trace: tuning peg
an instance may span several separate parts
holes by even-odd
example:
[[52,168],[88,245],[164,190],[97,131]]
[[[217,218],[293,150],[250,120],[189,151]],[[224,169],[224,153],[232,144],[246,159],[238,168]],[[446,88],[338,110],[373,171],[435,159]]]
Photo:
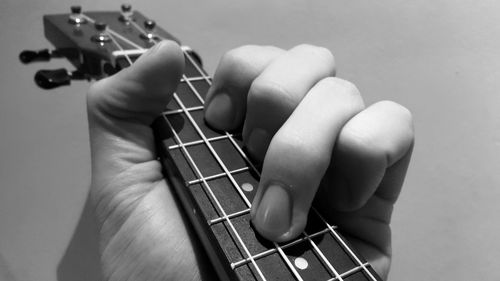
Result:
[[73,48],[64,48],[60,49],[56,49],[52,50],[47,49],[37,50],[23,50],[19,55],[20,61],[26,64],[33,62],[44,61],[48,61],[52,58],[66,57],[69,59],[74,59],[79,57],[79,53],[77,49]]
[[71,24],[77,25],[84,24],[88,21],[86,19],[82,14],[82,10],[81,6],[77,5],[73,6],[71,6],[71,13],[68,20]]
[[88,79],[88,76],[82,72],[78,70],[71,72],[63,68],[52,70],[39,70],[35,75],[34,79],[37,85],[44,89],[52,89],[61,86],[70,84],[71,80],[77,80]]
[[96,21],[94,25],[96,30],[99,32],[95,35],[91,37],[91,40],[95,42],[103,44],[111,41],[111,37],[106,33],[107,25],[106,23],[98,21]]
[[51,52],[47,49],[43,49],[38,51],[28,50],[23,50],[19,55],[19,60],[25,64],[36,61],[48,61],[52,58]]
[[129,4],[122,4],[121,7],[121,15],[119,19],[124,22],[128,23],[132,20],[133,20],[132,16],[133,16],[132,6]]
[[141,38],[150,42],[151,42],[158,39],[158,37],[154,32],[154,30],[156,26],[156,22],[152,20],[145,20],[144,23],[145,33],[142,33],[140,36]]

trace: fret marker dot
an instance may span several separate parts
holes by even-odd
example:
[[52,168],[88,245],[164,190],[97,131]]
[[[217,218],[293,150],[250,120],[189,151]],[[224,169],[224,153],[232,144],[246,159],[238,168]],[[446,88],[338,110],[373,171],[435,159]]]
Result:
[[299,269],[302,270],[306,269],[308,267],[308,263],[307,260],[301,257],[297,257],[294,261],[295,266]]
[[249,192],[253,191],[253,185],[249,183],[243,183],[241,187],[244,191]]

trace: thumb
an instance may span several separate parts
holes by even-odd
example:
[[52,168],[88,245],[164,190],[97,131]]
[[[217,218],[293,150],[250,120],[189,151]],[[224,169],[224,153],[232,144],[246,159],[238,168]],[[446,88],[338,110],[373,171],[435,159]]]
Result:
[[165,108],[177,86],[184,69],[184,59],[181,49],[174,41],[164,41],[159,43],[142,55],[134,64],[112,76],[94,83],[89,90],[87,97],[87,104],[91,145],[93,174],[93,184],[100,186],[104,185],[121,172],[136,164],[144,163],[155,159],[153,134],[150,125],[153,121]]

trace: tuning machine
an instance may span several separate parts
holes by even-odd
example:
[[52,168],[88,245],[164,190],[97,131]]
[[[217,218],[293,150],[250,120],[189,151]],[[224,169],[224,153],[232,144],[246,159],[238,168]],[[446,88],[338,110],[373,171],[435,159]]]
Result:
[[144,23],[144,33],[143,33],[140,35],[142,39],[146,40],[151,42],[155,40],[159,40],[159,37],[154,33],[156,25],[156,22],[152,20],[145,20]]
[[70,14],[68,19],[69,23],[70,23],[77,26],[87,23],[87,20],[82,13],[82,9],[81,6],[75,5],[76,6],[71,6],[71,14]]
[[71,60],[74,59],[78,59],[79,55],[78,49],[70,48],[65,48],[63,49],[59,49],[51,50],[47,49],[37,50],[24,50],[19,54],[19,58],[22,63],[26,64],[34,62],[48,61],[53,58],[60,58],[65,57]]
[[129,4],[122,4],[121,7],[121,14],[119,18],[119,20],[127,24],[131,23],[130,22],[135,20],[133,16],[132,6]]
[[39,70],[35,75],[34,80],[38,86],[44,89],[52,89],[57,87],[66,85],[70,85],[71,80],[90,80],[90,77],[81,70],[76,70],[71,72],[63,68],[58,69],[50,70]]

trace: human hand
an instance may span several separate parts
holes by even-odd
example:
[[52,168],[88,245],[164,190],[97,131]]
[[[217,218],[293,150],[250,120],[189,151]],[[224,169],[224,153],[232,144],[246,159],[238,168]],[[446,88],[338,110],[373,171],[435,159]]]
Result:
[[224,56],[214,76],[213,83],[208,95],[205,118],[213,127],[223,130],[233,130],[243,126],[243,139],[247,149],[256,161],[263,161],[263,168],[257,194],[252,205],[251,213],[254,226],[266,238],[279,242],[289,240],[299,235],[305,227],[308,213],[315,197],[314,205],[327,220],[340,227],[350,241],[374,267],[384,280],[388,276],[391,254],[391,234],[389,225],[393,207],[400,192],[410,159],[414,139],[412,117],[408,110],[394,102],[384,101],[365,107],[358,89],[350,82],[333,77],[335,73],[335,63],[332,54],[327,49],[306,45],[301,45],[286,51],[272,47],[247,46],[231,51]]
[[177,44],[165,41],[156,45],[130,67],[121,71],[115,75],[99,81],[92,85],[87,96],[92,162],[92,182],[90,194],[90,200],[95,209],[100,231],[100,245],[102,272],[105,280],[211,280],[216,278],[211,265],[183,217],[163,177],[160,164],[156,159],[153,135],[150,124],[163,111],[178,83],[184,67],[184,60],[182,52]]
[[[112,77],[100,81],[93,85],[88,96],[88,108],[92,153],[92,179],[91,199],[94,204],[100,225],[101,257],[105,279],[120,280],[127,278],[135,280],[191,280],[206,279],[213,275],[209,264],[187,226],[162,176],[159,164],[155,159],[153,136],[149,125],[164,108],[179,80],[183,65],[181,52],[174,43],[161,43],[129,68]],[[291,172],[309,173],[303,182],[284,182],[305,185],[287,191],[292,195],[301,194],[304,198],[293,197],[294,215],[296,206],[303,206],[299,211],[306,212],[315,191],[314,180],[319,183],[321,169],[326,170],[319,192],[324,192],[326,200],[316,202],[322,212],[356,239],[352,240],[383,276],[388,270],[390,247],[388,220],[408,163],[412,143],[411,118],[405,110],[392,103],[384,103],[362,110],[362,102],[358,92],[347,82],[331,78],[319,84],[339,84],[331,96],[341,98],[332,100],[329,95],[319,111],[311,111],[314,120],[326,118],[325,122],[311,126],[311,140],[319,141],[319,147],[313,157],[300,160],[295,168],[279,152],[291,147],[300,149],[301,145],[295,146],[294,141],[309,140],[298,134],[291,143],[280,137],[274,137],[264,164],[262,184]],[[296,120],[309,117],[294,114],[283,124],[295,107],[306,110],[309,98],[301,99],[308,92],[306,97],[315,96],[325,91],[309,91],[312,86],[333,72],[332,61],[321,61],[322,54],[308,68],[301,53],[293,50],[282,56],[285,52],[275,48],[245,47],[228,53],[218,69],[210,94],[206,118],[215,127],[233,129],[242,124],[246,110],[249,117],[245,123],[244,138],[251,153],[256,159],[262,159],[268,142],[253,144],[247,140],[253,105],[250,98],[247,111],[246,94],[254,79],[266,73],[278,73],[290,60],[303,69],[304,80],[288,77],[292,83],[288,83],[286,72],[280,77],[275,75],[277,90],[281,83],[300,93],[293,99],[272,99],[280,91],[272,91],[270,95],[256,101],[270,106],[272,119],[275,129],[266,132],[272,136],[278,129],[296,126],[299,134],[308,127]],[[306,219],[299,220],[286,237],[280,234],[281,217],[259,220],[259,208],[253,208],[254,224],[263,235],[274,240],[286,240],[299,233]],[[368,147],[349,138],[349,132],[365,126],[376,126],[366,131],[369,137],[374,130],[390,136],[383,144],[376,142],[378,134],[374,134],[374,142]],[[350,176],[340,190],[324,190],[323,186],[329,186],[336,180],[335,173]],[[346,169],[355,166],[354,170],[345,171],[335,166],[328,166],[332,151]],[[328,164],[321,156],[326,146],[332,146],[338,134],[338,142],[328,156]],[[321,132],[318,136],[313,129],[322,126],[338,128],[322,140],[328,132]],[[352,180],[353,175],[371,175],[382,168],[381,180],[357,177]],[[349,202],[343,206],[347,184],[356,188]],[[340,114],[325,115],[324,105],[332,103]],[[353,212],[338,212],[330,207],[332,200],[338,211],[356,207],[355,203],[363,207]],[[215,96],[220,95],[225,88],[231,96],[215,103]],[[385,149],[392,149],[387,155],[389,162],[378,161]],[[383,195],[394,195],[386,201],[372,199],[380,197],[379,192]],[[281,209],[285,204],[278,195],[278,201],[270,197]],[[369,197],[368,203],[360,202],[359,193]],[[383,118],[402,117],[401,122],[387,121]],[[266,195],[255,206],[260,205],[270,196]],[[359,116],[348,121],[348,114]],[[370,119],[375,118],[375,123],[365,124]],[[386,109],[391,110],[387,117],[383,114]],[[306,185],[313,187],[308,191],[302,188]],[[357,162],[367,159],[369,165]],[[275,136],[283,134],[281,129]],[[234,123],[222,120],[236,120]],[[320,175],[319,179],[312,176]]]

